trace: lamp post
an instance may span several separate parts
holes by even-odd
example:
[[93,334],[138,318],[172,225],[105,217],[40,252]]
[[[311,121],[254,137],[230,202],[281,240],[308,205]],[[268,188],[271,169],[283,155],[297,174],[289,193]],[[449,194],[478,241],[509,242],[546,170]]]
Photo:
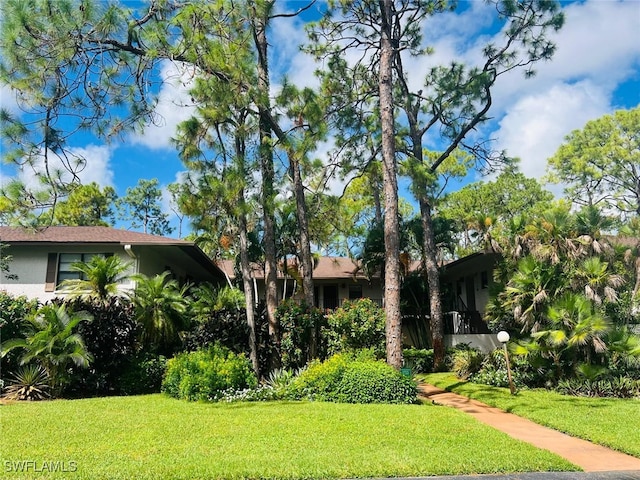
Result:
[[497,335],[498,341],[503,344],[504,351],[507,369],[508,379],[510,392],[513,396],[515,393],[515,387],[513,383],[508,352],[507,345],[508,340],[509,341],[510,337],[509,333],[505,331],[500,331]]

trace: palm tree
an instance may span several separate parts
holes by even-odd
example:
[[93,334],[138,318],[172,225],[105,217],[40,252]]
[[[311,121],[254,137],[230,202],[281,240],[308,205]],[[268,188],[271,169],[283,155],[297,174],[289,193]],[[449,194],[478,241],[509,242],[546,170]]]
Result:
[[188,302],[186,297],[188,285],[181,287],[175,279],[169,278],[170,272],[166,271],[153,277],[149,277],[140,274],[133,277],[138,283],[130,297],[134,306],[136,319],[143,327],[143,341],[153,350],[163,353],[170,353],[180,340],[180,332],[186,330],[188,326],[187,308]]
[[505,308],[512,312],[514,320],[522,327],[522,332],[534,332],[544,327],[544,321],[542,315],[549,304],[563,289],[563,279],[560,268],[556,265],[539,260],[529,255],[519,261],[515,270],[500,296],[500,300]]
[[586,297],[598,305],[602,304],[603,299],[609,302],[616,302],[618,299],[618,294],[616,290],[625,284],[625,280],[622,275],[611,273],[609,267],[609,263],[601,260],[599,257],[588,257],[578,265],[574,273],[574,282],[575,286],[583,290]]
[[81,367],[86,368],[93,359],[91,354],[87,349],[81,336],[74,331],[81,322],[93,320],[87,312],[69,312],[65,304],[59,306],[51,305],[44,305],[32,316],[27,319],[30,334],[25,339],[12,339],[2,343],[2,357],[15,348],[20,348],[24,351],[19,361],[22,365],[37,361],[45,370],[49,378],[54,394],[59,395],[68,379],[68,369],[71,364]]
[[64,292],[74,296],[78,296],[91,299],[96,298],[101,301],[118,294],[118,284],[130,278],[128,272],[132,262],[123,263],[120,257],[114,255],[106,257],[96,255],[88,262],[74,262],[71,267],[73,271],[81,273],[81,278],[65,280],[61,284],[61,288]]
[[611,324],[605,317],[596,311],[591,301],[583,296],[572,293],[568,293],[557,299],[547,310],[545,315],[547,323],[546,328],[532,334],[533,341],[537,344],[536,350],[546,357],[552,359],[556,369],[557,378],[561,378],[563,374],[563,360],[567,360],[569,365],[574,369],[584,363],[591,365],[593,356],[602,354],[607,351],[606,336],[611,329]]

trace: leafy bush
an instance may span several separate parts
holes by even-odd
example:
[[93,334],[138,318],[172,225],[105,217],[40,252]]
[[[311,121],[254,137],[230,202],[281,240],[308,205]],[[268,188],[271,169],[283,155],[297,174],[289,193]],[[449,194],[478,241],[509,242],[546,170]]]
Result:
[[405,364],[407,367],[411,368],[414,373],[431,373],[433,370],[433,358],[434,354],[433,349],[415,349],[412,348],[403,350],[403,356]]
[[485,355],[478,350],[470,348],[466,349],[458,349],[453,352],[453,370],[457,377],[463,379],[468,379],[472,374],[476,373],[481,369]]
[[[26,318],[34,314],[38,307],[38,302],[35,300],[30,300],[24,296],[15,297],[0,289],[0,342],[4,342],[11,339],[21,338],[25,339],[28,333]],[[5,374],[17,371],[19,367],[19,351],[9,352],[0,359],[0,377],[6,380]]]
[[592,397],[603,397],[626,398],[640,397],[640,381],[624,377],[611,377],[607,378],[592,380],[584,378],[574,378],[560,381],[555,389],[559,392],[568,395]]
[[305,398],[313,400],[330,401],[348,403],[413,403],[416,398],[416,386],[414,382],[383,362],[374,359],[372,351],[364,351],[364,353],[342,353],[336,354],[323,362],[315,361],[297,377],[293,381],[288,390],[289,397],[297,399]]
[[231,309],[221,309],[219,310],[212,310],[207,312],[201,311],[195,319],[196,326],[189,332],[185,336],[183,341],[185,350],[192,351],[208,347],[216,343],[228,348],[236,353],[246,352],[249,344],[249,332],[247,323],[245,310]]
[[[483,363],[479,371],[470,376],[470,380],[477,383],[501,387],[508,387],[508,377],[504,353],[502,349],[497,349],[485,356]],[[527,358],[511,354],[510,358],[513,383],[518,387],[530,387],[543,386],[548,384],[552,375],[547,368],[540,368],[536,365],[528,362]]]
[[113,395],[122,393],[120,386],[120,380],[123,372],[140,350],[139,338],[140,328],[135,319],[133,305],[125,298],[112,297],[102,300],[77,298],[69,301],[56,299],[51,303],[58,304],[64,303],[74,311],[86,311],[93,317],[93,321],[81,323],[78,327],[78,332],[83,339],[87,350],[92,354],[93,360],[89,368],[75,372],[65,392],[66,395],[79,396]]
[[314,358],[320,358],[324,356],[324,350],[320,338],[320,332],[325,319],[321,311],[314,307],[308,307],[305,303],[301,305],[292,300],[285,300],[278,307],[276,313],[281,337],[280,346],[280,356],[282,368],[289,369],[301,368]]
[[316,360],[312,361],[306,369],[301,372],[299,376],[294,379],[289,388],[289,395],[296,399],[306,398],[313,400],[322,400],[331,401],[336,391],[349,362],[352,361],[352,356],[345,353],[340,353],[332,356],[323,362]]
[[257,386],[257,380],[246,357],[242,354],[236,354],[227,348],[217,345],[206,349],[182,353],[167,361],[167,370],[162,385],[162,390],[172,397],[194,401],[199,400],[218,400],[222,396],[224,391],[251,388]]
[[119,379],[119,393],[126,395],[135,395],[161,392],[162,381],[167,367],[167,359],[163,356],[147,353],[145,354],[140,354],[131,359],[124,372]]
[[230,403],[235,402],[244,402],[269,401],[278,400],[282,398],[278,391],[272,387],[267,385],[261,385],[255,388],[250,388],[239,390],[232,389],[221,392],[218,401]]
[[326,333],[329,354],[334,354],[343,351],[355,350],[365,348],[373,348],[378,358],[385,358],[385,321],[384,310],[370,299],[363,298],[357,300],[345,301],[343,305],[328,316]]
[[335,397],[337,401],[347,403],[385,403],[400,404],[415,403],[417,392],[416,384],[409,378],[403,375],[392,367],[382,361],[359,361],[348,364],[339,383]]

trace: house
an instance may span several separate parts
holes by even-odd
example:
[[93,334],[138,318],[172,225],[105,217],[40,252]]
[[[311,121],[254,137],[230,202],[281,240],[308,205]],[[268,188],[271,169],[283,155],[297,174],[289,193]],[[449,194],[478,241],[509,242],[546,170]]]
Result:
[[[9,272],[0,272],[0,289],[12,294],[46,301],[63,294],[58,287],[64,279],[79,278],[79,273],[71,271],[69,267],[73,262],[90,260],[93,255],[117,255],[122,261],[131,263],[130,273],[140,273],[150,276],[169,270],[180,282],[209,282],[220,285],[235,280],[237,273],[231,260],[224,260],[216,264],[198,247],[192,242],[105,227],[77,227],[53,226],[36,231],[13,227],[0,227],[1,255],[10,257]],[[442,275],[443,297],[446,325],[445,341],[450,345],[466,343],[488,349],[498,345],[481,318],[488,300],[495,254],[477,253],[444,265]],[[348,300],[368,297],[381,306],[383,297],[382,281],[378,274],[369,278],[355,260],[342,257],[319,257],[313,272],[316,305],[324,310],[333,310]],[[288,270],[278,268],[278,295],[280,300],[300,294],[295,265]],[[264,298],[265,285],[263,266],[253,264],[254,287],[258,298]],[[427,329],[428,319],[409,314],[405,327],[418,323]],[[119,286],[124,291],[134,288],[133,280]]]
[[[500,345],[495,334],[491,333],[482,318],[484,311],[489,299],[489,288],[493,280],[493,266],[499,257],[495,254],[482,252],[473,254],[445,265],[442,270],[441,279],[443,290],[443,309],[445,313],[445,343],[450,346],[466,343],[489,352]],[[342,305],[346,299],[369,298],[382,306],[383,293],[382,282],[379,275],[368,278],[355,260],[342,257],[320,257],[313,271],[316,305],[325,310],[332,310]],[[403,323],[403,333],[405,344],[417,344],[416,339],[428,334],[428,317],[415,315],[410,312],[405,312]],[[295,274],[286,274],[281,264],[278,273],[278,294],[279,300],[299,294],[296,284]],[[265,291],[264,272],[263,267],[253,264],[254,287],[257,293],[257,298],[264,298]],[[229,278],[234,281],[237,274],[232,261],[226,260],[218,263]],[[419,261],[411,264],[411,269],[419,268]],[[423,300],[428,305],[428,298]]]
[[[95,255],[116,255],[124,262],[130,262],[130,274],[139,273],[152,276],[169,270],[179,282],[211,282],[218,285],[224,282],[224,274],[206,254],[192,242],[100,226],[92,227],[51,226],[37,231],[15,227],[0,227],[1,255],[10,258],[8,264],[9,272],[0,272],[0,289],[15,295],[23,295],[45,301],[60,295],[59,284],[66,279],[79,278],[80,274],[69,269],[73,262],[88,261]],[[129,281],[119,287],[124,291],[132,289],[135,282]]]
[[[369,298],[381,306],[383,296],[381,282],[379,275],[368,278],[356,262],[350,258],[340,257],[319,257],[313,272],[316,306],[325,310],[333,310],[343,304],[345,300],[351,300],[359,298]],[[285,272],[282,263],[277,273],[278,283],[278,299],[291,298],[296,292],[296,285],[297,281],[294,276],[290,265],[289,272]],[[264,268],[254,263],[253,268],[254,285],[257,292],[257,298],[264,298],[265,292]],[[235,271],[233,262],[229,260],[224,260],[217,263],[220,267],[231,280],[235,279],[238,272]]]
[[477,252],[448,263],[443,266],[441,272],[441,286],[443,294],[443,312],[445,312],[445,342],[449,347],[465,343],[485,351],[490,351],[500,346],[495,335],[491,332],[483,318],[485,310],[490,298],[490,289],[493,282],[493,274],[494,266],[501,258],[499,254],[492,252]]

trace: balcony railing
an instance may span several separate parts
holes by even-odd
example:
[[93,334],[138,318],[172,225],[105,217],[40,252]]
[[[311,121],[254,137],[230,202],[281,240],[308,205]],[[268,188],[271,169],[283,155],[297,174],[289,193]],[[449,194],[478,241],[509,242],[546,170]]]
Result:
[[445,313],[445,334],[481,334],[492,333],[485,322],[483,321],[479,311],[453,311]]

